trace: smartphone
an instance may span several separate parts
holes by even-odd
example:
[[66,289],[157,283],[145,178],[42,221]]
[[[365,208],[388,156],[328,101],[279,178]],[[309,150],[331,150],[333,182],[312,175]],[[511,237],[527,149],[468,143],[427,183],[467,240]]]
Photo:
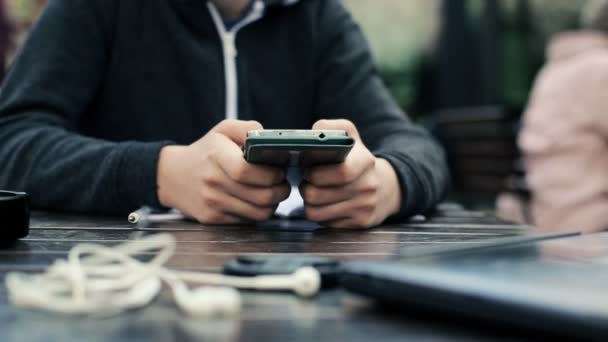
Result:
[[283,167],[307,167],[328,164],[337,164],[343,162],[353,147],[355,142],[353,138],[349,137],[346,131],[340,130],[256,130],[248,132],[244,148],[244,155],[246,160],[251,163]]

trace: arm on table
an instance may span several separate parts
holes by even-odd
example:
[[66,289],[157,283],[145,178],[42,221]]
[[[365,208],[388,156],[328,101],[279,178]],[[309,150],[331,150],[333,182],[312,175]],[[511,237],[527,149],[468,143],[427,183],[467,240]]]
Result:
[[[126,213],[142,205],[159,206],[156,191],[156,169],[160,149],[170,142],[143,143],[135,142],[116,143],[82,136],[75,131],[77,123],[94,97],[105,70],[109,40],[101,11],[93,8],[101,3],[88,0],[55,0],[50,2],[32,31],[3,84],[0,96],[0,187],[23,190],[31,194],[32,204],[36,208],[102,213]],[[114,2],[107,1],[107,6],[113,6]]]

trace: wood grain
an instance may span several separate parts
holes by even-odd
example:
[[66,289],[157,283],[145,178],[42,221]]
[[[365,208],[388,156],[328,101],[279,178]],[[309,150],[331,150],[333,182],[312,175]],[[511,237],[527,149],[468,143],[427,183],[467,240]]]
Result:
[[[11,271],[40,272],[58,258],[64,258],[74,245],[85,242],[112,245],[155,233],[168,232],[178,240],[177,252],[169,263],[170,267],[206,271],[220,271],[223,264],[238,255],[300,254],[329,256],[341,261],[388,258],[399,248],[445,245],[450,246],[528,233],[528,227],[507,224],[486,213],[470,211],[454,204],[440,207],[435,216],[396,225],[387,225],[367,230],[335,230],[313,227],[309,224],[278,221],[256,226],[206,226],[184,221],[134,227],[119,217],[95,217],[37,212],[33,214],[30,235],[12,247],[0,249],[0,281]],[[164,340],[302,341],[317,340],[340,341],[376,341],[409,339],[434,341],[481,340],[498,341],[527,338],[517,332],[495,331],[461,322],[435,320],[422,313],[400,314],[386,311],[370,302],[338,290],[326,291],[312,301],[302,300],[288,294],[245,292],[244,297],[244,310],[239,318],[208,321],[186,317],[172,303],[169,293],[165,291],[153,306],[111,318],[69,317],[18,309],[10,306],[5,288],[0,285],[0,341],[82,341],[111,340],[115,341]]]

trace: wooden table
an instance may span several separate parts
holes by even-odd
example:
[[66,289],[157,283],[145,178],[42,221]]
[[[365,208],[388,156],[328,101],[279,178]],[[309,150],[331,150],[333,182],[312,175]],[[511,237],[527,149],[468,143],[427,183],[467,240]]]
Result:
[[[8,301],[5,287],[0,285],[0,341],[85,341],[108,340],[116,341],[187,340],[334,341],[388,341],[405,339],[438,341],[475,340],[505,340],[526,338],[525,333],[495,329],[440,316],[411,312],[400,313],[388,311],[368,300],[337,290],[326,291],[313,300],[304,300],[285,293],[244,293],[244,312],[236,319],[205,320],[189,317],[179,311],[172,302],[170,294],[167,290],[150,307],[110,318],[70,317],[14,308]],[[145,235],[169,231],[179,241],[176,255],[170,262],[170,267],[206,271],[220,271],[223,264],[238,255],[281,254],[312,254],[332,257],[341,260],[388,258],[396,248],[420,248],[438,245],[454,245],[487,239],[521,234],[527,228],[503,223],[484,213],[467,211],[456,205],[444,205],[436,217],[424,220],[418,219],[406,224],[384,226],[364,231],[317,229],[298,223],[276,222],[262,226],[230,227],[202,226],[188,221],[149,225],[135,229],[122,218],[88,217],[37,212],[33,214],[31,235],[12,247],[0,249],[0,281],[10,271],[40,272],[56,259],[65,257],[70,248],[83,241],[110,245]]]

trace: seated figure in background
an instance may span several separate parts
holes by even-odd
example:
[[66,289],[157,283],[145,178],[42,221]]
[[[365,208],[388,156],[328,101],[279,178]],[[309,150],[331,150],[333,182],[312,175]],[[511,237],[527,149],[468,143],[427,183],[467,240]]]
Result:
[[536,80],[523,121],[523,128],[519,138],[519,145],[523,153],[527,184],[532,194],[528,208],[517,198],[509,194],[500,196],[497,203],[499,215],[505,218],[518,221],[528,221],[545,230],[577,230],[589,232],[602,230],[608,228],[608,97],[606,93],[608,86],[608,0],[591,1],[583,16],[585,30],[560,34],[552,40],[547,50],[548,61]]

